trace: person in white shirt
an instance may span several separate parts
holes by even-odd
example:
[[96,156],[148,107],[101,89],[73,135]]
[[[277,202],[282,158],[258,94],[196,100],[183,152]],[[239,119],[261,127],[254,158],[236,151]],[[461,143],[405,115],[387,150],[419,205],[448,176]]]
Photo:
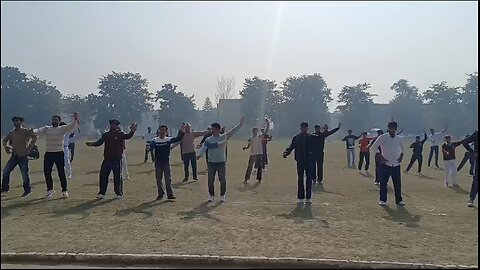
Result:
[[150,152],[152,162],[154,162],[154,153],[153,149],[150,148],[150,144],[155,136],[157,134],[153,133],[152,132],[151,126],[147,128],[147,132],[143,137],[142,135],[142,140],[145,139],[145,156],[144,163],[146,163],[148,159],[148,153]]
[[435,133],[434,129],[430,129],[430,133],[428,136],[431,145],[430,149],[428,161],[428,167],[430,167],[433,155],[435,155],[435,165],[438,169],[439,167],[438,163],[439,151],[439,144],[442,140],[441,136],[447,131],[448,127],[447,126],[444,130]]
[[401,194],[401,174],[400,165],[403,158],[403,140],[396,134],[397,128],[397,124],[395,121],[388,123],[388,133],[381,135],[376,139],[371,148],[376,151],[376,159],[381,164],[380,193],[380,198],[379,205],[385,206],[387,201],[387,186],[389,178],[392,177],[395,195],[395,200],[397,205],[404,206],[405,204],[403,201]]
[[246,171],[244,183],[246,183],[250,178],[252,170],[254,163],[257,170],[257,179],[260,183],[262,179],[262,170],[263,166],[262,161],[263,150],[262,145],[262,140],[258,133],[258,128],[254,127],[252,130],[252,136],[249,138],[247,146],[243,147],[243,150],[250,148],[250,154]]
[[39,135],[45,134],[46,145],[46,149],[44,157],[44,172],[47,189],[46,197],[49,198],[53,197],[54,192],[52,174],[53,166],[55,163],[61,184],[63,196],[64,198],[68,197],[67,186],[67,182],[65,172],[64,145],[65,135],[78,127],[79,119],[78,112],[73,114],[74,119],[70,124],[63,126],[58,126],[61,121],[61,117],[56,115],[52,117],[52,126],[45,126],[33,131]]

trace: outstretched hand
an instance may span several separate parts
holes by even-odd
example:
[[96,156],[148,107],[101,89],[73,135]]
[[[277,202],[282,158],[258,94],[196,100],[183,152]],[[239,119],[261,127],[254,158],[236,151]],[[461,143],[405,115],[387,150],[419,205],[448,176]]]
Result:
[[133,132],[135,132],[136,131],[138,126],[137,123],[132,123],[130,126],[130,130]]

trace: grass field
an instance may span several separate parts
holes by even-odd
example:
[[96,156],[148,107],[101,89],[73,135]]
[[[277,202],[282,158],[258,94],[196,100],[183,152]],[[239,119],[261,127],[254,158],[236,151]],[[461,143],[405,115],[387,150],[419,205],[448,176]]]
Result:
[[[183,170],[177,149],[173,150],[171,159],[174,191],[177,198],[176,202],[156,201],[156,188],[152,162],[143,163],[143,143],[137,139],[127,142],[130,180],[124,183],[125,197],[119,201],[114,199],[113,182],[109,183],[106,200],[99,201],[95,199],[98,189],[98,174],[104,148],[87,148],[82,141],[78,143],[73,168],[73,179],[69,181],[69,199],[61,199],[60,184],[54,171],[55,197],[49,200],[43,198],[46,189],[42,170],[43,158],[30,162],[30,174],[33,185],[33,195],[25,199],[19,198],[23,191],[18,168],[12,173],[10,193],[1,199],[1,252],[88,252],[111,253],[161,253],[324,258],[478,265],[478,209],[466,207],[471,182],[467,165],[459,175],[460,189],[443,188],[443,171],[425,167],[423,178],[414,173],[402,175],[404,201],[408,204],[403,208],[397,208],[392,193],[389,189],[389,207],[378,207],[378,187],[372,184],[374,179],[360,175],[357,170],[346,168],[344,144],[340,142],[326,143],[325,179],[323,188],[315,187],[312,206],[296,207],[296,168],[292,156],[284,160],[281,155],[288,141],[273,141],[269,146],[270,165],[261,185],[252,180],[246,185],[242,184],[249,152],[240,150],[245,141],[231,141],[228,146],[227,189],[227,204],[205,203],[208,196],[204,160],[199,161],[200,181],[183,183]],[[2,169],[9,157],[2,151]],[[409,150],[405,156],[403,168],[411,157]],[[459,148],[456,154],[461,157],[464,150]],[[45,140],[41,139],[40,150]],[[219,181],[215,189],[219,192]]]

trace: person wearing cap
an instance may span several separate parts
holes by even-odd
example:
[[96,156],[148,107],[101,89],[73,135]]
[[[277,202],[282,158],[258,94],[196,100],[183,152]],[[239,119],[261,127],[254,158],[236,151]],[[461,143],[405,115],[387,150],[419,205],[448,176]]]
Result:
[[320,125],[315,125],[315,131],[312,135],[317,135],[312,137],[315,142],[312,146],[313,147],[314,165],[313,172],[312,170],[313,176],[313,184],[317,183],[322,185],[323,181],[323,173],[324,153],[325,139],[330,136],[337,132],[341,128],[341,123],[339,123],[337,128],[329,131],[328,126],[325,128],[326,124],[322,129]]
[[451,182],[454,187],[459,187],[457,177],[457,168],[455,158],[456,160],[455,153],[455,148],[463,144],[463,141],[456,142],[452,142],[450,134],[445,136],[445,141],[442,145],[442,151],[444,164],[445,180],[444,184],[447,188]]
[[420,141],[420,136],[417,135],[415,138],[415,142],[413,142],[410,146],[413,150],[412,156],[410,161],[405,171],[403,172],[408,172],[416,161],[418,161],[418,173],[421,173],[422,166],[423,156],[422,157],[423,146],[427,139],[427,135],[428,134],[424,133],[424,139]]
[[121,175],[121,161],[124,150],[124,141],[132,138],[137,128],[137,123],[132,123],[130,127],[130,132],[127,134],[119,129],[120,122],[115,119],[109,120],[110,126],[109,131],[103,133],[101,138],[94,142],[86,142],[87,147],[88,146],[98,147],[105,143],[104,150],[104,159],[101,165],[99,176],[99,192],[96,198],[103,199],[105,196],[108,185],[108,178],[111,171],[113,171],[114,179],[114,190],[118,199],[123,198],[123,185]]
[[441,140],[440,136],[446,132],[448,128],[447,126],[445,129],[439,132],[435,132],[434,128],[430,129],[430,133],[428,136],[431,145],[429,154],[428,163],[428,167],[430,167],[433,156],[435,156],[435,165],[438,169],[439,167],[438,162],[439,148],[439,144]]
[[[308,133],[308,123],[302,122],[300,125],[300,133],[293,137],[290,146],[286,148],[283,154],[283,158],[287,158],[294,149],[295,151],[294,157],[297,164],[297,177],[298,175],[297,183],[298,181],[297,190],[297,202],[299,205],[304,203],[305,198],[308,205],[312,203],[311,195],[312,197],[312,191],[314,163],[314,159],[313,155],[314,147],[313,148],[314,141],[311,136],[317,136]],[[304,177],[306,173],[306,181]]]
[[32,194],[29,175],[28,160],[28,154],[35,144],[37,140],[37,136],[32,129],[28,129],[22,126],[24,118],[20,116],[14,116],[12,119],[14,129],[9,132],[3,140],[3,145],[6,153],[11,155],[4,168],[2,178],[1,189],[1,193],[7,193],[9,190],[10,174],[18,164],[22,176],[24,193],[23,192],[22,197],[27,197]]
[[[478,165],[478,131],[475,131],[472,135],[467,138],[463,140],[463,145],[471,155],[471,156],[474,160],[474,173],[473,178],[472,185],[469,197],[469,200],[467,204],[468,207],[473,207],[474,205],[474,201],[477,195],[478,191],[478,174],[479,170]],[[472,147],[468,144],[470,144],[473,143],[473,150]]]
[[398,127],[397,122],[393,121],[388,123],[388,132],[379,136],[372,145],[372,149],[376,150],[376,158],[381,165],[380,192],[379,206],[386,206],[387,198],[387,185],[390,177],[392,178],[395,196],[395,201],[397,205],[401,206],[405,205],[402,198],[401,187],[401,163],[404,155],[403,140],[396,134]]
[[184,164],[184,170],[185,176],[182,182],[187,182],[189,178],[189,164],[191,164],[193,177],[193,180],[198,180],[197,171],[196,153],[195,148],[194,142],[195,138],[207,135],[211,132],[207,130],[199,132],[197,131],[193,131],[191,127],[190,123],[185,123],[185,133],[182,141],[175,144],[171,147],[176,147],[179,143],[181,147],[181,154],[182,160]]
[[46,150],[44,157],[44,172],[47,189],[47,193],[45,197],[49,198],[53,197],[54,191],[54,187],[52,175],[53,166],[55,163],[62,189],[62,194],[64,198],[68,198],[67,184],[67,180],[65,172],[65,155],[64,151],[65,139],[65,135],[73,131],[79,124],[79,117],[77,112],[72,113],[74,119],[70,124],[59,126],[62,117],[56,115],[52,116],[51,126],[46,126],[33,130],[38,135],[45,134]]

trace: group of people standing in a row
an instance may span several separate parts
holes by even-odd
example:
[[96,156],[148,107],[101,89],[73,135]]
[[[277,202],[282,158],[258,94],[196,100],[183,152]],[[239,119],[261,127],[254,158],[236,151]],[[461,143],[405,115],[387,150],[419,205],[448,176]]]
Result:
[[[215,201],[214,179],[217,175],[220,182],[220,194],[222,202],[226,202],[226,180],[227,142],[244,124],[243,117],[239,124],[227,132],[217,123],[213,123],[204,131],[193,131],[189,123],[183,123],[176,137],[169,137],[167,125],[161,125],[155,134],[148,127],[148,133],[141,137],[146,140],[145,163],[150,155],[155,166],[155,174],[158,191],[157,200],[163,199],[166,193],[168,199],[175,199],[171,184],[170,151],[179,144],[185,172],[184,182],[188,181],[190,163],[192,167],[193,180],[198,180],[196,161],[206,154],[208,177],[209,202]],[[4,148],[11,156],[4,170],[1,193],[9,192],[9,174],[18,164],[23,177],[24,197],[31,195],[30,181],[28,174],[28,155],[34,146],[37,139],[37,134],[46,135],[46,151],[44,157],[44,172],[47,189],[46,197],[51,198],[54,193],[52,175],[53,164],[56,165],[61,184],[63,197],[68,197],[66,173],[71,179],[71,170],[70,163],[73,159],[74,149],[74,139],[78,134],[79,118],[78,113],[74,113],[72,122],[68,124],[61,122],[60,116],[52,116],[52,125],[36,129],[27,129],[22,126],[24,118],[15,116],[12,120],[15,128],[3,139]],[[375,184],[380,186],[380,205],[386,205],[388,179],[392,178],[395,194],[395,200],[398,205],[405,205],[401,196],[401,178],[400,165],[404,157],[403,138],[397,130],[397,124],[393,119],[388,124],[388,132],[384,134],[382,130],[377,130],[377,137],[368,137],[366,131],[359,136],[352,135],[352,130],[341,140],[346,142],[348,167],[355,167],[355,141],[359,140],[358,146],[360,149],[358,169],[365,168],[365,173],[369,174],[370,156],[370,148],[375,150]],[[294,150],[297,167],[298,184],[297,195],[298,203],[312,203],[312,185],[323,183],[323,170],[325,139],[339,130],[341,125],[329,131],[328,126],[315,125],[315,133],[308,133],[308,123],[303,122],[300,126],[300,133],[293,137],[290,146],[286,148],[283,154],[284,159]],[[104,144],[104,158],[100,170],[98,199],[104,198],[107,190],[109,174],[113,171],[114,191],[119,199],[123,195],[122,162],[126,165],[125,140],[131,139],[136,131],[137,125],[132,123],[129,134],[122,131],[118,120],[112,119],[108,130],[96,142],[86,142],[87,146],[99,147]],[[450,136],[445,136],[445,142],[441,146],[445,168],[445,185],[452,183],[454,187],[458,186],[456,173],[469,159],[471,163],[470,174],[474,176],[468,206],[472,206],[478,190],[478,131],[459,142],[452,142]],[[262,182],[262,173],[268,163],[267,144],[273,138],[268,134],[269,122],[266,118],[266,128],[252,128],[252,134],[243,150],[250,149],[244,181],[248,182],[254,165],[257,172],[256,179]],[[409,172],[414,162],[418,162],[418,172],[421,174],[423,145],[429,137],[431,144],[428,165],[430,166],[433,157],[438,168],[439,138],[447,129],[436,134],[432,128],[429,136],[425,133],[422,141],[418,135],[410,147],[414,151],[405,172]],[[455,148],[463,144],[468,151],[457,169],[455,161]],[[203,136],[201,143],[195,147],[194,139]],[[162,186],[165,179],[165,190]]]

